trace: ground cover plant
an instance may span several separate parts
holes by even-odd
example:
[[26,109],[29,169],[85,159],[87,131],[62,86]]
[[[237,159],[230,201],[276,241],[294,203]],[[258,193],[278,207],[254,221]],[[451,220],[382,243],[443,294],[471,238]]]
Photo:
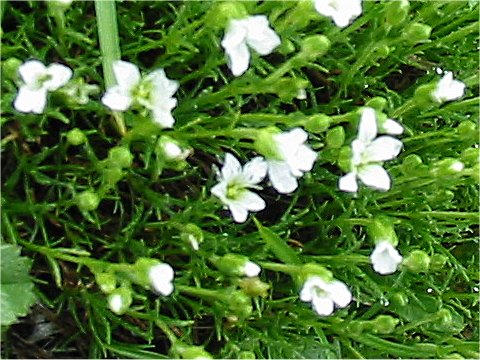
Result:
[[2,59],[2,126],[1,299],[2,357],[10,358],[478,358],[478,204],[479,162],[478,135],[478,60],[479,10],[477,1],[417,1],[304,0],[298,1],[1,1]]

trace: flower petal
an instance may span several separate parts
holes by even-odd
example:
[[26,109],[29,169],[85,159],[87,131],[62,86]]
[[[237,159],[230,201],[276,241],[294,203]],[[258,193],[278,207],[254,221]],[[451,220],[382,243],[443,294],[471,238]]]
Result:
[[47,69],[44,64],[37,60],[31,60],[26,62],[19,66],[18,71],[26,86],[35,88],[39,86],[37,83],[39,78],[47,74]]
[[52,77],[43,83],[43,85],[46,89],[50,91],[54,91],[65,85],[71,78],[73,73],[71,69],[65,65],[59,64],[50,64],[47,69],[47,73]]
[[332,314],[334,310],[334,304],[333,300],[328,297],[325,297],[317,296],[312,298],[312,304],[314,309],[319,315],[324,316],[328,316]]
[[[161,128],[170,128],[174,126],[175,120],[170,110],[166,110],[163,108],[158,108],[156,107],[152,109],[152,115],[154,122],[158,124]],[[174,98],[175,102],[176,103],[177,102]]]
[[385,191],[390,189],[391,184],[391,180],[389,175],[385,169],[381,166],[376,164],[372,164],[370,165],[364,166],[358,171],[358,176],[363,183],[368,186],[376,189]]
[[242,173],[242,168],[240,163],[235,156],[229,153],[226,153],[225,156],[224,164],[221,170],[221,172],[223,179],[227,181],[237,176]]
[[159,93],[165,98],[172,97],[179,88],[179,82],[174,80],[168,79],[163,69],[157,69],[146,76],[145,81],[151,81],[154,86],[154,92]]
[[268,165],[268,174],[271,182],[274,188],[280,193],[285,194],[293,192],[298,186],[297,178],[292,174],[290,170],[290,166],[286,162],[282,161],[272,160],[267,161]]
[[174,277],[174,272],[171,266],[167,264],[163,263],[151,267],[148,273],[148,276],[150,280],[152,288],[155,292],[167,296],[173,292],[174,288],[172,281]]
[[384,161],[393,159],[400,153],[403,143],[399,140],[389,136],[381,136],[376,139],[367,146],[362,155],[362,159],[365,163],[369,162],[373,162]]
[[235,202],[231,202],[229,205],[229,210],[231,211],[234,221],[238,223],[242,223],[245,222],[248,216],[248,210],[244,207],[242,205],[238,204]]
[[358,190],[358,186],[356,178],[356,174],[353,172],[351,172],[341,177],[338,184],[340,190],[348,192],[357,192]]
[[261,55],[267,55],[271,53],[276,47],[280,45],[281,41],[278,35],[270,28],[268,20],[265,15],[255,15],[257,16],[252,16],[246,19],[246,26],[248,30],[247,32],[246,41],[249,46]]
[[259,275],[261,271],[261,267],[257,264],[251,261],[247,261],[244,267],[243,271],[246,277],[254,277]]
[[375,271],[382,275],[386,275],[394,273],[397,269],[398,265],[402,262],[403,258],[395,248],[389,241],[381,241],[376,244],[375,248],[370,257],[371,262]]
[[382,126],[384,132],[390,135],[401,135],[404,131],[404,129],[402,125],[398,122],[392,119],[386,119]]
[[248,68],[250,59],[250,54],[246,42],[247,29],[242,24],[242,22],[237,20],[231,20],[221,44],[224,48],[228,59],[228,65],[234,76],[239,76],[245,72]]
[[376,137],[377,133],[377,127],[375,110],[369,107],[365,107],[362,111],[361,117],[359,125],[357,139],[364,143],[368,143],[372,141]]
[[293,159],[295,163],[289,162],[290,167],[293,167],[293,165],[300,170],[304,172],[309,171],[313,168],[313,165],[317,157],[317,153],[310,148],[306,145],[300,145],[297,150]]
[[131,106],[132,102],[132,98],[119,87],[115,86],[107,90],[107,91],[103,96],[101,100],[103,104],[112,110],[117,111],[125,111]]
[[256,157],[245,164],[243,168],[242,173],[244,179],[247,184],[253,185],[257,184],[262,181],[265,177],[267,172],[268,167],[266,162],[263,157]]
[[328,290],[329,296],[335,303],[339,307],[343,308],[347,306],[351,302],[352,298],[351,293],[346,284],[337,280],[335,280],[328,284]]
[[27,113],[31,113],[40,114],[43,112],[46,105],[47,97],[47,90],[43,88],[33,90],[24,85],[20,87],[17,95],[14,101],[13,105],[16,110],[20,112]]
[[230,202],[229,201],[226,196],[227,194],[227,183],[226,181],[222,181],[220,182],[211,188],[211,193],[220,199],[224,204],[228,204]]
[[235,202],[243,207],[248,210],[253,211],[258,211],[263,210],[266,206],[266,204],[264,200],[257,194],[251,191],[245,190],[244,190],[239,199],[235,201]]
[[113,70],[117,83],[119,87],[125,90],[130,90],[140,82],[141,78],[140,72],[138,67],[132,63],[120,60],[118,60],[113,62]]

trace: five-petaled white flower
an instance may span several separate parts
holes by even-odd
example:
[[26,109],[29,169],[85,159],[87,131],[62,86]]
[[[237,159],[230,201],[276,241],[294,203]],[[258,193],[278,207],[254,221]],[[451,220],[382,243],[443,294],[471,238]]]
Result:
[[317,276],[309,276],[305,282],[300,292],[300,299],[305,302],[311,302],[315,311],[320,315],[327,316],[332,314],[335,306],[342,308],[346,307],[352,301],[352,296],[347,286],[342,281],[335,280],[328,282]]
[[148,276],[151,284],[152,289],[157,293],[165,296],[169,296],[173,292],[174,288],[173,282],[174,276],[174,271],[172,267],[168,264],[164,263],[160,263],[151,267],[148,272]]
[[396,157],[399,153],[402,147],[402,142],[389,136],[381,136],[375,139],[377,132],[377,125],[375,111],[369,107],[363,109],[359,126],[358,135],[351,145],[352,154],[351,165],[351,172],[340,178],[339,183],[339,189],[343,191],[354,192],[358,191],[357,177],[366,185],[375,189],[387,191],[391,186],[391,180],[389,174],[381,165],[382,161],[390,160]]
[[447,101],[455,100],[463,96],[466,86],[462,81],[454,80],[452,72],[446,72],[442,79],[438,83],[435,89],[431,94],[432,97],[436,102],[441,103]]
[[151,111],[154,122],[163,128],[171,128],[175,121],[170,111],[177,106],[177,100],[173,97],[179,86],[178,82],[167,78],[163,69],[159,69],[154,71],[142,78],[139,70],[137,66],[131,63],[119,60],[113,63],[113,71],[118,84],[108,89],[102,98],[102,103],[114,111],[125,111],[132,106],[142,106]]
[[230,20],[221,44],[225,50],[228,57],[228,65],[234,76],[239,76],[245,72],[248,68],[250,59],[250,53],[248,47],[250,47],[262,56],[270,54],[281,42],[280,38],[269,26],[268,18],[264,15],[250,16],[244,19],[234,19]]
[[18,70],[23,83],[20,87],[13,104],[16,110],[20,112],[29,113],[41,114],[46,106],[48,91],[54,91],[65,85],[72,78],[72,70],[68,67],[64,65],[55,63],[47,67],[38,60],[30,60],[21,65]]
[[253,192],[247,189],[252,188],[259,189],[258,183],[262,181],[266,175],[267,169],[267,165],[262,157],[256,157],[245,164],[243,168],[237,159],[232,154],[228,153],[225,156],[225,161],[223,166],[219,175],[219,183],[212,188],[211,192],[221,200],[228,207],[232,214],[234,220],[239,223],[245,222],[248,215],[248,211],[259,211],[264,209],[266,205],[264,200],[260,196]]
[[314,0],[314,5],[316,10],[321,14],[327,17],[330,17],[338,27],[343,28],[349,25],[353,19],[361,15],[362,11],[362,0]]
[[387,240],[383,240],[378,242],[377,241],[375,248],[370,257],[371,262],[375,271],[382,275],[386,275],[394,273],[397,269],[398,265],[402,262],[403,258],[391,242]]
[[302,176],[304,172],[310,171],[318,155],[309,146],[305,145],[308,135],[302,128],[295,128],[289,131],[273,135],[273,146],[276,151],[276,157],[266,159],[268,166],[268,172],[269,178],[274,188],[280,193],[292,193],[298,186],[297,178]]

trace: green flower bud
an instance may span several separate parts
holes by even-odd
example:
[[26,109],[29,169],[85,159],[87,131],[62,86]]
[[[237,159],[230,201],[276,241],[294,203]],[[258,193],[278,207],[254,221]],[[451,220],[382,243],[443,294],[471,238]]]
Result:
[[476,165],[480,163],[480,148],[468,148],[463,151],[461,155],[461,159],[466,165],[471,166],[472,166]]
[[397,292],[393,294],[393,295],[391,298],[392,304],[397,306],[402,307],[407,306],[409,302],[409,299],[407,295],[403,293]]
[[309,116],[306,120],[304,124],[305,129],[309,132],[314,133],[321,133],[327,131],[330,125],[331,120],[329,116],[322,114],[314,114],[316,115]]
[[353,333],[351,334],[359,335],[363,333],[366,329],[370,327],[370,325],[368,322],[364,321],[352,321],[348,324],[347,328],[348,333]]
[[374,218],[367,228],[367,232],[374,243],[381,241],[389,241],[392,245],[396,246],[398,243],[398,239],[395,232],[394,227],[393,220],[385,216],[378,216]]
[[304,38],[301,44],[301,50],[299,56],[305,60],[312,61],[317,59],[326,53],[329,49],[331,44],[330,40],[326,37],[322,35],[312,35]]
[[430,270],[433,271],[440,271],[444,269],[446,265],[447,261],[447,257],[441,254],[435,254],[430,257]]
[[295,45],[290,40],[286,39],[287,40],[282,41],[281,45],[277,48],[277,50],[280,54],[287,55],[292,53],[296,51]]
[[385,20],[388,25],[393,26],[399,25],[404,22],[408,15],[409,9],[409,2],[406,0],[402,0],[398,1],[394,1],[386,2],[384,6],[385,16]]
[[254,147],[257,153],[261,154],[267,159],[277,160],[281,160],[280,154],[273,136],[280,131],[276,128],[270,128],[266,129],[258,130],[256,138],[254,142]]
[[452,314],[447,308],[443,308],[439,310],[436,315],[437,315],[442,325],[446,326],[450,326],[451,325],[453,320]]
[[252,360],[257,359],[257,358],[254,352],[250,351],[243,351],[239,353],[239,359],[250,359]]
[[95,275],[95,279],[101,291],[107,294],[111,293],[115,290],[117,283],[117,282],[116,278],[114,274],[105,272],[100,272],[102,273],[96,273]]
[[102,171],[103,179],[103,183],[106,188],[111,188],[115,186],[123,177],[124,176],[124,172],[118,167],[113,167],[109,168],[104,168]]
[[185,160],[190,154],[190,150],[185,150],[181,148],[179,143],[170,137],[168,136],[161,136],[158,141],[155,149],[155,153],[163,160],[167,162],[177,162]]
[[248,13],[245,6],[242,2],[235,1],[217,2],[207,13],[205,19],[205,25],[210,28],[223,29],[227,27],[228,23],[231,19],[240,19],[248,17]]
[[420,250],[414,250],[406,257],[402,265],[410,271],[415,273],[428,272],[430,263],[430,258],[424,251]]
[[339,151],[337,163],[341,170],[345,172],[349,172],[351,169],[352,164],[351,162],[352,156],[352,152],[351,147],[347,146],[343,146]]
[[387,57],[390,53],[390,51],[391,51],[389,46],[384,44],[383,44],[376,46],[374,52],[376,55],[376,57],[382,59]]
[[185,242],[189,244],[194,250],[198,250],[199,249],[199,245],[203,242],[204,238],[202,230],[196,225],[191,223],[189,223],[183,227],[182,231],[180,235],[181,239]]
[[130,150],[125,147],[114,147],[109,150],[108,159],[111,167],[114,167],[127,168],[131,167],[133,160],[133,156],[130,151]]
[[240,319],[246,319],[252,314],[253,308],[251,304],[251,298],[242,291],[234,291],[233,293],[229,291],[228,304],[228,309],[231,313],[231,314],[236,316]]
[[456,129],[459,136],[466,139],[472,139],[473,141],[478,140],[478,131],[477,126],[474,122],[470,121],[464,121],[460,123]]
[[403,39],[408,43],[412,45],[418,43],[423,42],[429,39],[431,34],[432,28],[426,24],[416,23],[412,23],[404,30],[403,35]]
[[285,77],[273,82],[268,81],[262,84],[263,87],[262,92],[267,93],[273,93],[277,95],[283,102],[290,102],[297,97],[300,91],[305,89],[309,84],[307,80],[299,78],[291,78]]
[[338,126],[331,129],[329,130],[326,135],[326,143],[328,148],[339,148],[344,144],[345,138],[345,132],[343,127],[339,126]]
[[401,166],[401,170],[403,174],[408,175],[415,175],[419,168],[422,164],[423,162],[421,158],[421,157],[416,154],[410,154],[405,157],[402,162]]
[[460,161],[456,159],[452,158],[445,158],[435,163],[431,171],[431,175],[434,177],[440,177],[444,176],[455,175],[462,172],[464,168],[464,164]]
[[248,296],[253,297],[259,296],[265,298],[268,296],[268,290],[270,289],[270,285],[262,281],[257,277],[253,277],[251,278],[246,278],[242,279],[239,283],[240,287]]
[[69,8],[73,0],[51,0],[49,1],[48,2],[48,6],[55,9],[56,8],[60,10],[64,11]]
[[18,72],[18,68],[22,65],[22,61],[16,58],[10,58],[2,62],[2,76],[6,79],[8,79],[14,81],[18,80],[19,76]]
[[91,211],[96,210],[100,202],[100,198],[99,197],[95,192],[88,190],[78,194],[77,193],[75,200],[76,204],[81,211]]
[[69,144],[76,146],[84,144],[87,140],[87,138],[81,129],[75,128],[69,131],[68,130],[66,137]]
[[131,289],[124,287],[118,288],[113,291],[109,295],[107,299],[110,310],[116,314],[121,315],[125,313],[129,308],[132,303],[132,298]]
[[172,354],[183,359],[213,359],[212,355],[203,349],[203,347],[197,346],[191,346],[183,343],[177,340],[173,345],[171,349]]
[[393,317],[389,315],[378,315],[372,322],[373,327],[372,330],[375,333],[384,334],[388,334],[392,333],[399,322],[399,319]]
[[242,276],[253,277],[257,276],[260,273],[261,269],[258,265],[250,261],[248,257],[242,255],[230,253],[220,257],[212,257],[211,260],[218,269],[227,276],[238,277]]
[[374,108],[375,110],[379,111],[383,111],[387,104],[387,100],[385,98],[377,96],[372,98],[366,102],[365,106]]
[[435,83],[428,83],[430,84],[425,84],[418,87],[416,89],[414,93],[414,99],[417,104],[421,106],[428,104],[433,104],[435,103],[432,97],[432,92],[433,94],[437,86],[437,84]]

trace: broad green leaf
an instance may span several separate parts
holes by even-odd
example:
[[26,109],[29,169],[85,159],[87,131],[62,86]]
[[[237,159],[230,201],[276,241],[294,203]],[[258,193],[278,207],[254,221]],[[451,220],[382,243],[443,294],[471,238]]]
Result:
[[29,273],[31,265],[31,260],[25,257],[20,257],[20,250],[17,246],[2,244],[0,247],[1,256],[0,269],[1,273],[0,294],[1,309],[0,326],[7,326],[15,323],[18,317],[27,315],[30,306],[34,303],[35,299],[33,292],[34,285],[30,278]]

